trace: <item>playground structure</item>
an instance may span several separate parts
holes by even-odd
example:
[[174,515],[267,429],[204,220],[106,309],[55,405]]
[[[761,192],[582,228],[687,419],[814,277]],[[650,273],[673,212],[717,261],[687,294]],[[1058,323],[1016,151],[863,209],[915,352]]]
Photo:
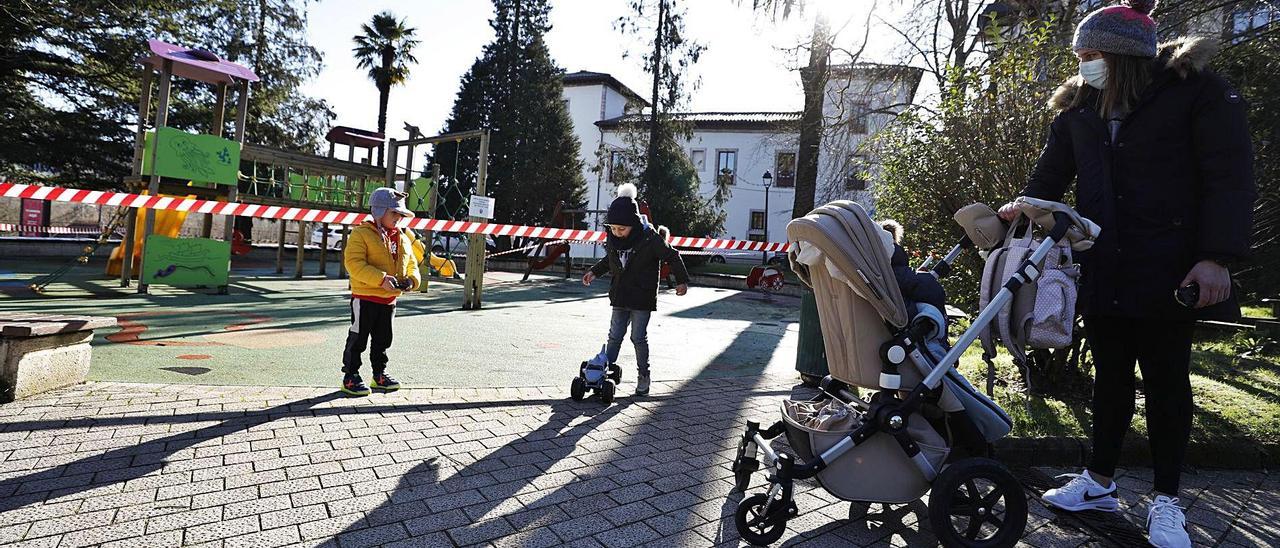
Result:
[[[143,66],[138,120],[131,177],[125,179],[126,185],[140,189],[145,182],[148,194],[159,195],[164,190],[178,189],[182,195],[199,188],[215,199],[236,200],[238,188],[236,177],[245,131],[250,84],[260,79],[249,68],[221,59],[210,51],[182,47],[153,39],[148,41],[149,56],[140,60]],[[192,135],[167,127],[172,81],[174,75],[214,85],[217,92],[210,135]],[[137,222],[138,209],[130,209],[125,225],[127,231],[121,252],[121,287],[131,284],[134,268],[135,242],[142,242],[138,272],[145,273],[150,266],[145,242],[156,230],[156,215],[142,209],[143,221]],[[231,86],[236,86],[238,97],[234,139],[230,141],[222,138],[225,127],[225,106]],[[150,114],[152,86],[159,73],[158,102],[151,133],[147,131]],[[212,230],[212,215],[205,214],[201,235],[208,237]],[[147,293],[148,284],[146,276],[139,276],[138,293]],[[223,239],[232,241],[232,226],[229,222]],[[211,281],[226,292],[226,279]],[[139,224],[143,228],[141,236],[137,234]]]
[[[129,191],[155,196],[199,198],[204,200],[349,213],[367,213],[369,195],[378,187],[392,185],[418,193],[427,207],[414,208],[433,217],[438,166],[430,179],[411,180],[414,146],[476,138],[481,139],[481,165],[477,191],[483,194],[488,143],[487,132],[477,131],[424,138],[414,128],[409,141],[390,140],[388,167],[384,169],[380,152],[387,144],[384,134],[342,126],[333,127],[326,136],[329,146],[327,157],[244,142],[250,86],[259,79],[251,70],[205,50],[187,48],[153,39],[148,41],[148,54],[139,61],[143,67],[132,168],[124,183]],[[138,278],[137,292],[147,294],[150,283],[172,283],[192,276],[176,276],[174,272],[229,272],[230,256],[250,250],[252,217],[234,217],[226,223],[221,246],[205,246],[197,240],[212,241],[214,212],[202,211],[169,211],[123,207],[97,240],[77,260],[32,284],[33,289],[42,289],[76,264],[80,264],[121,225],[126,235],[108,263],[108,276],[119,276],[121,287],[128,287]],[[174,76],[213,85],[216,96],[209,134],[194,134],[167,126]],[[177,238],[188,214],[202,215],[201,238],[185,240],[190,248],[203,250],[195,264],[156,264],[147,247],[152,237]],[[473,238],[468,248],[466,308],[478,308],[483,268],[484,238]],[[297,221],[294,279],[302,278],[310,222],[328,222],[329,218]],[[454,274],[454,262],[431,254],[431,234],[426,235],[427,264],[447,276]],[[280,220],[276,254],[276,273],[283,274],[288,221]],[[401,146],[409,146],[405,183],[399,183],[394,158]],[[231,140],[223,137],[227,127],[227,104],[234,93],[236,118]],[[319,274],[326,275],[329,231],[322,231]],[[196,287],[217,287],[221,294],[227,291],[226,276],[215,276]],[[344,248],[350,227],[343,225],[341,235]],[[346,159],[339,159],[339,145],[346,147]],[[347,276],[340,260],[338,277]],[[188,260],[172,255],[165,260]]]
[[[483,222],[489,219],[476,215],[465,206],[475,197],[484,197],[486,192],[488,148],[490,136],[488,130],[476,130],[423,137],[416,127],[406,125],[411,137],[405,140],[389,139],[387,146],[386,181],[409,194],[408,204],[411,210],[428,212],[434,218],[461,221],[464,215],[469,222]],[[451,211],[440,197],[440,178],[439,165],[432,166],[432,179],[414,179],[413,158],[417,146],[455,143],[455,154],[460,154],[461,143],[470,139],[479,139],[478,173],[471,193],[465,193],[456,172],[457,160],[449,189],[462,207]],[[477,310],[481,308],[485,260],[485,234],[464,235],[467,241],[467,257],[464,270],[464,310]],[[451,252],[443,259],[432,254],[431,245],[426,245],[431,268],[452,268]],[[401,148],[405,148],[406,165],[402,175],[397,160]],[[425,231],[421,238],[424,243],[432,242],[434,238],[432,231]]]
[[[551,266],[562,256],[564,257],[565,273],[565,279],[572,277],[571,241],[556,241],[552,242],[540,241],[527,259],[527,267],[521,280],[527,281],[534,270],[542,270]],[[552,221],[548,226],[560,228],[571,228],[577,214],[588,213],[590,210],[564,209],[564,202],[559,202],[552,215]]]

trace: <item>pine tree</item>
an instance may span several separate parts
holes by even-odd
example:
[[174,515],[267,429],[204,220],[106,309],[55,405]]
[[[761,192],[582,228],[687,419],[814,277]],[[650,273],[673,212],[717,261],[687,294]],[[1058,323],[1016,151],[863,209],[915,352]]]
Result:
[[[547,0],[494,0],[495,14],[489,23],[497,35],[464,76],[445,133],[488,128],[491,134],[486,194],[496,199],[495,222],[545,225],[559,203],[568,207],[581,207],[585,202],[585,189],[578,143],[563,99],[562,70],[556,66],[542,37],[551,28],[548,17],[550,8]],[[467,207],[461,198],[473,190],[478,167],[478,143],[473,139],[459,144],[448,143],[438,146],[434,159],[442,166],[442,208],[438,214],[455,218]]]

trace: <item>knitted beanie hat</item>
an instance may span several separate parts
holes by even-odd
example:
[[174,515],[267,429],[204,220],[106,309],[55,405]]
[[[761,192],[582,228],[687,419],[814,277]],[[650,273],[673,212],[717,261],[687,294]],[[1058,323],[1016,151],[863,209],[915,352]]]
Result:
[[1123,0],[1119,5],[1102,8],[1094,11],[1086,16],[1077,27],[1073,43],[1073,49],[1095,49],[1103,52],[1141,57],[1154,57],[1157,53],[1156,23],[1150,16],[1159,0]]
[[618,188],[617,197],[609,206],[606,217],[606,224],[626,226],[641,226],[638,204],[636,198],[638,194],[636,187],[630,183],[625,183]]

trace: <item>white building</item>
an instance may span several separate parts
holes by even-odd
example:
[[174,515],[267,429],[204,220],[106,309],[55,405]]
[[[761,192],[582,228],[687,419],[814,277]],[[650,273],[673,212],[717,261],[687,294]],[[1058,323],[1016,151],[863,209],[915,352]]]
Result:
[[[724,205],[726,216],[722,238],[766,240],[766,189],[763,176],[767,170],[773,178],[768,193],[767,229],[769,241],[785,241],[785,226],[791,219],[798,150],[800,112],[681,112],[675,117],[692,125],[692,136],[682,144],[701,178],[701,195],[708,199],[715,193],[717,176],[730,181],[730,194]],[[874,173],[873,157],[861,146],[866,138],[891,120],[894,114],[913,101],[922,71],[899,66],[861,64],[832,67],[824,103],[824,131],[819,159],[816,203],[820,204],[835,199],[854,199],[871,208],[867,173]],[[643,98],[607,73],[577,72],[564,76],[564,96],[579,140],[588,190],[588,210],[606,209],[618,184],[627,182],[624,162],[628,127],[645,120],[641,111],[650,106]],[[575,256],[591,256],[599,253],[592,245],[573,250]]]

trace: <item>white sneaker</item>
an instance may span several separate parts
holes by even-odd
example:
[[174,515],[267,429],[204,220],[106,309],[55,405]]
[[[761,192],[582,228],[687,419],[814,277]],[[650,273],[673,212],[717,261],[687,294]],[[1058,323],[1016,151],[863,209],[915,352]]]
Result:
[[1061,487],[1049,490],[1041,497],[1045,502],[1058,508],[1069,511],[1097,510],[1108,511],[1117,511],[1119,507],[1116,492],[1116,486],[1114,482],[1109,488],[1105,488],[1093,480],[1087,472],[1079,474],[1063,474],[1057,478],[1072,478],[1070,482]]
[[650,390],[650,375],[646,372],[640,372],[638,375],[635,391],[635,395],[642,396],[648,395]]
[[1152,502],[1150,507],[1147,521],[1149,532],[1149,538],[1151,545],[1160,548],[1191,548],[1191,543],[1186,528],[1186,521],[1183,509],[1177,505],[1179,498],[1170,498],[1159,494]]

